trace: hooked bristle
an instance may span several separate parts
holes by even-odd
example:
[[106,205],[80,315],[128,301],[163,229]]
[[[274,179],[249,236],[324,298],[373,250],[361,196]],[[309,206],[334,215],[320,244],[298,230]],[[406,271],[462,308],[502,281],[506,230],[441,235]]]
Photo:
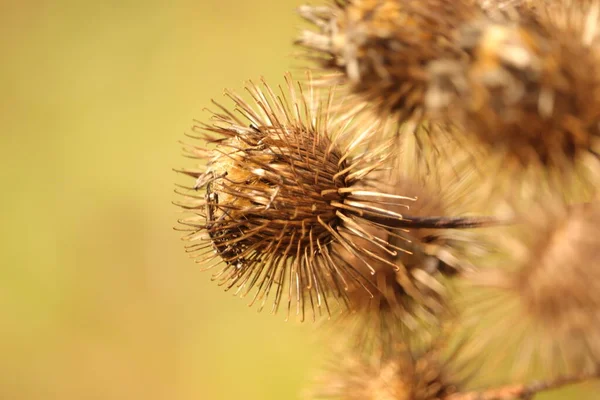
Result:
[[[385,263],[372,263],[376,273],[369,277],[376,290],[368,294],[360,290],[348,292],[348,297],[354,313],[343,316],[342,322],[351,341],[367,352],[387,354],[391,345],[400,338],[408,341],[417,331],[420,338],[434,336],[439,329],[439,323],[453,313],[448,301],[452,294],[453,279],[472,269],[470,258],[484,252],[478,237],[474,231],[413,226],[392,232],[373,226],[365,229],[372,235],[400,249],[397,255],[386,254],[365,241],[359,245],[377,253],[399,267],[396,271],[387,267]],[[378,189],[388,193],[409,193],[416,198],[409,205],[407,218],[424,218],[442,215],[459,215],[467,212],[478,212],[481,207],[472,199],[476,184],[466,159],[461,162],[455,157],[455,164],[442,166],[436,158],[423,162],[426,166],[416,164],[404,153],[413,153],[411,137],[407,137],[402,143],[401,150],[388,166],[389,170],[377,170],[366,177],[360,184],[370,190]],[[340,252],[345,259],[352,263],[356,261],[349,253]],[[403,171],[402,175],[395,171]]]
[[[389,344],[397,341],[401,336],[405,338],[425,324],[432,328],[438,323],[438,319],[446,310],[445,304],[446,288],[441,279],[444,275],[450,276],[456,274],[460,265],[448,265],[439,259],[429,250],[436,245],[437,234],[442,235],[441,230],[421,229],[406,229],[390,231],[378,226],[364,226],[364,230],[381,242],[386,242],[398,250],[395,254],[387,253],[364,238],[356,244],[379,255],[383,260],[372,263],[375,273],[369,276],[371,285],[376,289],[368,293],[355,287],[348,292],[349,303],[354,313],[342,316],[345,323],[349,324],[352,340],[367,351],[384,352],[389,351]],[[406,178],[395,180],[399,184],[395,186],[389,185],[389,177],[383,172],[377,171],[360,183],[367,190],[380,190],[391,193],[412,193],[416,199],[410,207],[411,216],[444,215],[444,208],[433,196],[425,195],[424,191]],[[339,247],[337,252],[343,259],[359,268],[363,273],[367,272],[353,255]],[[390,206],[391,211],[401,212],[398,206]],[[388,268],[389,263],[397,265],[397,269]]]

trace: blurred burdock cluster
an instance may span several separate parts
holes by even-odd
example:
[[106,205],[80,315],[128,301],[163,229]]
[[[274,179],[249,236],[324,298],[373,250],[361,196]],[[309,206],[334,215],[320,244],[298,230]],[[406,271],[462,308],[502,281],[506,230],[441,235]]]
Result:
[[[188,253],[226,289],[249,299],[250,304],[330,324],[327,334],[333,336],[332,366],[308,393],[314,398],[365,399],[529,399],[543,391],[598,378],[600,366],[600,205],[597,201],[600,121],[600,2],[593,0],[518,1],[462,0],[339,0],[324,4],[299,7],[299,14],[314,25],[296,38],[311,68],[296,81],[287,73],[285,86],[274,88],[264,82],[247,84],[248,99],[226,90],[232,106],[213,103],[212,120],[195,124],[183,149],[198,164],[179,171],[191,177],[189,186],[179,188],[179,205],[190,212],[180,222]],[[498,373],[498,367],[511,370],[507,376]]]

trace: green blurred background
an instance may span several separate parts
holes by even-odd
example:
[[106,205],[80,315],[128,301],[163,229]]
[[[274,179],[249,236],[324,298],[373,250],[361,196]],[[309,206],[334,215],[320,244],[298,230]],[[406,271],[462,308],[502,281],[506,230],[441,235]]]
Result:
[[322,360],[320,345],[315,342],[311,324],[283,323],[283,316],[260,315],[210,281],[184,253],[179,233],[172,230],[180,211],[171,204],[176,174],[170,168],[191,165],[180,154],[179,142],[195,118],[207,119],[202,109],[226,87],[241,90],[245,80],[262,76],[278,84],[285,70],[295,69],[292,41],[301,23],[293,11],[301,0],[217,0],[171,2],[147,1],[0,2],[0,151],[2,159],[2,259],[0,273],[0,399],[126,399],[130,400],[243,399],[296,399]]
[[195,118],[206,119],[211,98],[221,99],[224,87],[241,90],[245,80],[263,76],[279,84],[285,71],[295,66],[292,41],[300,23],[293,10],[300,1],[197,0],[193,1],[108,1],[0,2],[0,150],[2,158],[2,255],[0,285],[0,399],[294,399],[309,380],[319,359],[310,326],[283,322],[284,315],[260,314],[217,286],[184,253],[180,235],[172,229],[181,212],[172,204],[174,184],[179,179],[171,168],[192,165],[181,156],[179,143]]

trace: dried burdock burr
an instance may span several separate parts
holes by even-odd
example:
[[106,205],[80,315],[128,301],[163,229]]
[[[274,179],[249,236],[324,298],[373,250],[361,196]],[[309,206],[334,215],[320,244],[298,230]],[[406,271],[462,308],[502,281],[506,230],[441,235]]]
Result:
[[[377,167],[386,156],[380,152],[351,156],[352,151],[360,145],[361,138],[348,138],[345,129],[346,121],[335,122],[330,114],[331,95],[326,100],[310,86],[297,85],[287,76],[287,89],[277,94],[265,83],[263,89],[253,83],[247,87],[252,103],[231,92],[226,92],[235,104],[235,113],[217,104],[221,111],[213,114],[213,124],[196,126],[205,142],[198,146],[189,146],[188,151],[191,156],[207,162],[204,168],[180,171],[197,179],[194,188],[184,193],[186,200],[182,205],[194,211],[194,215],[181,221],[191,232],[185,239],[190,242],[188,249],[200,263],[212,263],[206,268],[221,267],[214,277],[219,283],[245,297],[254,288],[252,303],[257,302],[264,306],[268,298],[272,297],[274,313],[285,299],[289,315],[292,305],[303,319],[306,307],[329,313],[329,298],[344,299],[350,285],[357,285],[368,291],[356,266],[345,262],[332,251],[332,245],[337,242],[371,270],[370,265],[378,256],[356,245],[356,238],[362,238],[391,253],[397,252],[390,244],[371,237],[363,228],[369,216],[402,218],[400,214],[387,211],[383,205],[362,200],[377,198],[393,203],[411,201],[404,196],[355,190],[353,186],[370,170]],[[215,147],[206,151],[207,144]],[[206,189],[203,194],[196,189]]]
[[[449,265],[437,258],[432,249],[442,230],[434,229],[407,229],[390,231],[378,226],[371,225],[363,228],[371,235],[400,250],[395,254],[388,254],[365,239],[357,239],[357,244],[382,258],[370,265],[376,270],[372,275],[361,266],[355,256],[342,248],[337,249],[341,258],[357,267],[369,280],[375,290],[367,292],[358,287],[351,287],[348,293],[348,300],[353,313],[343,315],[343,323],[350,327],[347,331],[353,340],[366,351],[387,352],[390,344],[426,325],[433,326],[438,322],[437,318],[445,311],[445,302],[446,288],[442,280],[443,274],[454,275],[461,266],[453,262]],[[412,215],[424,216],[431,215],[443,215],[443,207],[431,196],[425,196],[423,190],[416,185],[409,183],[408,179],[394,180],[396,187],[389,183],[389,177],[383,173],[376,173],[361,181],[361,188],[369,191],[380,190],[392,193],[400,193],[406,190],[417,197],[411,208]],[[389,209],[396,212],[402,212],[398,206],[393,206]],[[456,260],[448,254],[444,254],[454,262]],[[390,268],[389,264],[395,265],[399,268]]]
[[[389,194],[357,186],[363,177],[380,166],[388,156],[384,150],[353,153],[370,133],[367,129],[360,135],[349,138],[348,121],[334,120],[330,112],[333,92],[325,99],[309,85],[296,87],[288,76],[288,87],[277,95],[265,84],[263,89],[251,83],[247,88],[254,104],[249,103],[231,92],[226,92],[235,104],[237,114],[219,106],[221,111],[213,115],[214,124],[195,127],[206,141],[199,146],[187,146],[188,154],[207,163],[203,168],[180,171],[197,179],[194,186],[185,192],[182,206],[192,211],[193,215],[180,221],[190,232],[185,239],[190,242],[188,249],[200,263],[208,263],[208,268],[221,267],[214,277],[219,283],[243,296],[254,290],[252,303],[257,302],[264,306],[268,298],[272,297],[274,313],[285,299],[289,313],[293,305],[303,319],[307,305],[314,313],[316,309],[329,313],[329,299],[336,298],[346,302],[350,288],[372,291],[364,275],[375,274],[374,262],[385,263],[391,270],[400,268],[364,245],[365,242],[389,255],[395,255],[401,250],[384,239],[371,234],[368,227],[376,227],[392,235],[394,224],[409,225],[415,221],[405,221],[399,212],[390,210],[390,204],[396,208],[415,200],[400,194]],[[355,257],[352,264],[339,255],[338,247]]]
[[600,97],[600,15],[598,2],[577,2],[566,0],[536,4],[536,8],[521,6],[518,21],[483,19],[464,24],[458,43],[469,55],[468,62],[460,60],[439,60],[428,65],[432,80],[428,90],[426,103],[429,111],[445,113],[454,120],[460,120],[467,134],[473,134],[505,170],[537,169],[561,182],[591,168],[596,170],[599,147]]
[[179,170],[196,179],[195,185],[184,192],[182,206],[193,213],[179,222],[190,232],[184,239],[189,242],[188,251],[208,269],[219,267],[213,278],[243,297],[254,291],[252,303],[259,302],[261,310],[270,296],[274,313],[285,300],[288,315],[293,309],[303,318],[308,307],[313,313],[330,313],[330,299],[335,298],[347,304],[349,291],[363,290],[373,296],[374,287],[369,278],[383,265],[393,271],[399,271],[404,267],[393,259],[400,253],[408,251],[388,239],[409,228],[437,228],[482,226],[495,222],[494,218],[472,218],[431,216],[427,218],[400,213],[417,199],[397,192],[387,192],[360,184],[370,172],[382,167],[390,156],[387,143],[365,152],[363,144],[373,132],[366,128],[358,134],[347,128],[351,121],[333,118],[331,107],[334,92],[330,90],[327,99],[309,84],[296,87],[288,75],[286,88],[276,93],[265,83],[262,88],[251,83],[247,88],[252,99],[251,104],[232,92],[226,92],[235,104],[235,113],[218,105],[221,111],[213,114],[213,124],[200,124],[194,128],[204,141],[200,146],[186,146],[188,155],[205,163],[201,168]]
[[[574,374],[598,373],[600,362],[600,204],[596,202],[567,205],[549,200],[539,209],[527,210],[518,217],[523,223],[495,236],[504,251],[489,260],[491,268],[483,268],[470,279],[479,287],[465,302],[467,326],[476,327],[472,349],[477,352],[496,352],[507,355],[511,354],[514,373],[518,375],[537,371],[552,377]],[[493,320],[492,325],[480,324],[481,320]]]
[[[250,299],[250,305],[305,317],[336,316],[325,325],[333,335],[335,363],[311,394],[312,398],[400,400],[530,400],[538,393],[600,377],[600,200],[597,189],[600,172],[600,0],[331,0],[327,6],[303,6],[298,11],[313,27],[303,32],[297,42],[320,69],[318,75],[297,83],[287,74],[283,88],[249,82],[245,97],[226,90],[232,108],[215,103],[210,123],[197,122],[183,151],[199,165],[179,170],[190,183],[177,189],[184,215],[177,229],[185,231],[186,251],[228,291]],[[513,376],[505,376],[506,367],[512,367]],[[476,382],[483,390],[466,386]]]
[[443,400],[455,393],[464,385],[463,379],[458,378],[459,374],[453,366],[452,356],[443,356],[440,349],[432,347],[421,350],[408,349],[404,344],[397,344],[395,351],[383,359],[363,354],[357,355],[349,355],[345,352],[339,355],[342,361],[337,360],[323,375],[318,378],[308,397],[312,399],[368,400]]
[[599,368],[593,372],[576,375],[564,375],[555,379],[486,387],[472,388],[472,382],[478,375],[478,366],[467,358],[461,356],[465,342],[452,343],[447,336],[448,328],[454,330],[458,327],[450,325],[432,342],[424,342],[416,346],[409,346],[404,342],[397,342],[391,351],[384,358],[362,352],[357,353],[352,349],[337,348],[329,366],[317,378],[305,397],[312,400],[322,399],[353,400],[532,400],[537,394],[567,386],[597,379],[600,374]]
[[[415,226],[387,232],[376,226],[367,227],[369,233],[403,250],[394,255],[387,254],[366,242],[360,244],[396,265],[399,269],[391,269],[383,262],[374,262],[375,274],[369,275],[372,285],[378,289],[369,294],[361,290],[349,290],[348,297],[354,313],[343,315],[342,323],[351,340],[366,351],[386,353],[391,345],[401,339],[408,340],[416,334],[422,338],[435,335],[439,328],[439,323],[453,312],[447,303],[452,291],[452,279],[472,269],[470,258],[484,252],[474,230],[441,229]],[[476,183],[466,162],[459,162],[457,153],[453,165],[444,165],[434,160],[427,160],[421,168],[412,162],[413,158],[405,154],[415,151],[408,145],[414,145],[414,137],[406,137],[400,151],[394,159],[387,163],[387,169],[374,171],[365,177],[360,185],[370,191],[378,189],[387,193],[410,193],[415,199],[409,206],[408,214],[421,220],[441,215],[459,215],[478,211],[478,207],[473,200]],[[342,250],[340,254],[352,263],[358,265],[350,254]],[[431,168],[428,175],[423,174],[425,167]],[[402,212],[397,205],[390,210]]]
[[316,60],[328,74],[323,76],[323,83],[328,84],[348,83],[350,90],[358,96],[354,103],[374,109],[382,117],[395,116],[399,121],[411,117],[421,118],[424,98],[429,78],[426,68],[429,62],[440,58],[459,59],[463,53],[455,44],[454,35],[457,28],[473,18],[481,11],[474,0],[341,0],[327,6],[303,6],[299,8],[300,15],[317,27],[317,31],[305,30],[297,40],[298,44],[308,49],[308,56]]

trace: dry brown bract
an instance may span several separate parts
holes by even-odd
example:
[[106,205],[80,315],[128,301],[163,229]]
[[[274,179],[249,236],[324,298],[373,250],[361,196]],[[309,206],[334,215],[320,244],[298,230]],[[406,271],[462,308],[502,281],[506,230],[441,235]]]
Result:
[[460,116],[468,133],[472,133],[491,150],[504,155],[505,163],[528,166],[540,166],[566,175],[587,154],[597,155],[600,117],[600,77],[599,4],[595,2],[584,3],[565,0],[549,4],[540,3],[538,11],[522,7],[519,21],[493,22],[489,20],[476,21],[463,27],[460,46],[470,55],[470,60],[466,65],[456,60],[441,60],[429,66],[433,76],[426,103],[430,109],[446,112],[448,107]]
[[424,95],[428,81],[426,66],[430,61],[440,58],[460,58],[460,51],[455,47],[453,36],[457,28],[466,21],[474,18],[478,11],[472,0],[348,0],[326,7],[303,6],[299,9],[300,15],[320,28],[318,32],[305,30],[296,42],[309,49],[309,57],[316,58],[325,70],[339,73],[324,79],[325,84],[340,83],[349,83],[353,92],[359,95],[359,102],[375,108],[382,116],[397,115],[401,118],[413,115],[421,115]]

